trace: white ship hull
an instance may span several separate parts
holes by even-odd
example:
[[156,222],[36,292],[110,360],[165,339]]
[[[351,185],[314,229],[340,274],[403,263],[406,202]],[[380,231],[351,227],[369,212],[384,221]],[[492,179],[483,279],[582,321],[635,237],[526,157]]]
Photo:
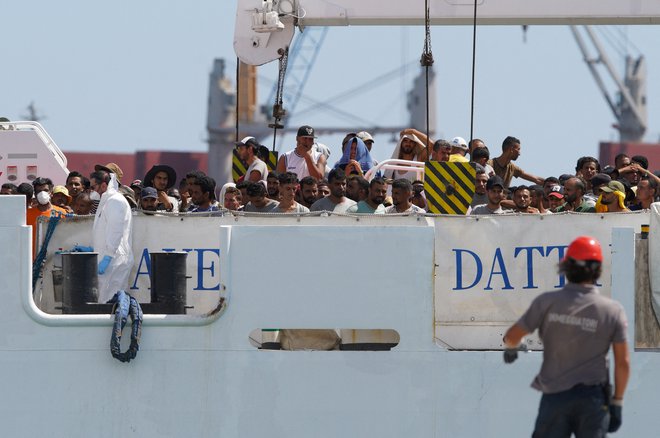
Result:
[[[111,318],[107,315],[61,315],[42,312],[31,297],[30,230],[22,224],[22,197],[0,197],[0,238],[5,249],[0,256],[3,302],[0,311],[0,384],[5,395],[0,402],[0,414],[5,436],[97,437],[112,436],[240,436],[499,437],[530,436],[540,395],[528,386],[541,364],[541,352],[524,353],[514,365],[504,365],[501,351],[451,351],[443,345],[444,326],[451,333],[450,324],[439,324],[437,317],[443,291],[451,289],[441,267],[451,263],[438,248],[438,232],[466,218],[390,218],[389,225],[350,218],[321,218],[283,219],[275,226],[272,219],[216,218],[219,247],[220,294],[226,298],[226,309],[215,316],[169,315],[146,315],[139,356],[127,365],[114,360],[109,353]],[[392,351],[269,351],[256,349],[247,338],[254,329],[271,327],[292,328],[396,329],[401,341]],[[632,354],[632,376],[624,410],[624,426],[616,436],[629,437],[653,436],[658,425],[655,402],[660,391],[660,379],[653,375],[660,367],[660,357],[656,352],[639,351]],[[634,237],[632,228],[614,230],[612,294],[626,306],[633,340],[634,297]],[[463,342],[479,346],[498,336],[510,320],[494,319],[471,328],[464,322]],[[579,232],[586,226],[599,231],[603,220],[594,215],[570,233]],[[181,237],[195,236],[203,230],[182,224]],[[631,223],[648,220],[648,214],[626,216]],[[545,218],[549,234],[560,222]],[[536,290],[517,302],[516,308],[536,295]],[[495,316],[501,308],[491,306]]]

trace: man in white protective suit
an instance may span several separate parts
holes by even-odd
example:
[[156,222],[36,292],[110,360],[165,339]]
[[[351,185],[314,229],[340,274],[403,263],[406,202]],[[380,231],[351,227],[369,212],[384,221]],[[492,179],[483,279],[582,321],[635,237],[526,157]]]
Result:
[[122,194],[118,190],[118,183],[114,174],[101,170],[90,174],[91,194],[94,198],[100,198],[100,202],[96,211],[93,227],[93,248],[98,253],[99,263],[98,269],[99,279],[99,303],[104,303],[111,299],[118,290],[126,290],[128,286],[128,278],[134,261],[131,247],[132,237],[132,214],[130,206]]

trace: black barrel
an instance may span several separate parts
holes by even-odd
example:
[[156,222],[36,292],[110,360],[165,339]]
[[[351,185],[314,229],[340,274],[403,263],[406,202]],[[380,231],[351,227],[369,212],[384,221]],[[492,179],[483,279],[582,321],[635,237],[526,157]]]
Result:
[[150,252],[151,262],[151,303],[156,304],[158,309],[161,309],[162,313],[175,314],[185,314],[186,308],[187,290],[186,279],[186,264],[187,252]]
[[97,253],[91,252],[62,253],[62,273],[63,277],[62,286],[62,297],[63,313],[67,314],[74,313],[80,313],[80,309],[89,303],[98,303],[98,272]]

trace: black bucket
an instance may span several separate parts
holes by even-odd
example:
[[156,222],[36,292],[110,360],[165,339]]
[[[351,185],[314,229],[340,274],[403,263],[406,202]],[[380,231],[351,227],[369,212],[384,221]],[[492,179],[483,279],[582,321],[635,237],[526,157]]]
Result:
[[151,303],[155,305],[162,313],[173,314],[185,314],[186,310],[187,288],[186,279],[187,281],[186,266],[187,252],[150,252],[151,262]]
[[67,314],[76,313],[80,313],[80,309],[86,305],[98,302],[98,272],[97,253],[91,252],[62,253],[62,297],[63,313]]

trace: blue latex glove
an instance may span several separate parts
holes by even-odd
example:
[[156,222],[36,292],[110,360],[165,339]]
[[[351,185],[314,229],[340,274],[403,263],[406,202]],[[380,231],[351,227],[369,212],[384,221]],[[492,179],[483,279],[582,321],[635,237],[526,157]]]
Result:
[[93,248],[89,246],[74,245],[74,246],[72,249],[73,252],[93,252]]
[[103,275],[107,269],[112,260],[111,256],[105,255],[99,264],[98,271],[98,275]]

